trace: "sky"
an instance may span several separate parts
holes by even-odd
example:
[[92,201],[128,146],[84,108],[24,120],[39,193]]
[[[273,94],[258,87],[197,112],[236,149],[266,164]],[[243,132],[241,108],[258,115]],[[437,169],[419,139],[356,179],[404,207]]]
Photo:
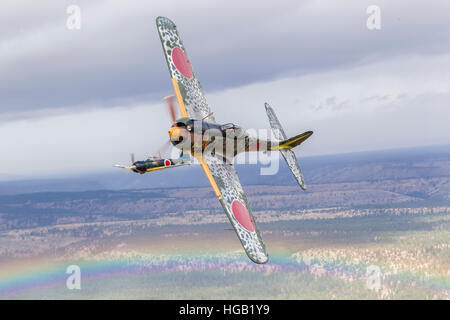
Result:
[[[269,125],[263,106],[265,101],[271,104],[289,136],[313,129],[314,135],[295,152],[301,156],[363,151],[450,143],[450,29],[448,25],[449,1],[406,1],[330,1],[313,0],[297,1],[161,1],[131,0],[127,1],[3,0],[0,5],[0,179],[7,179],[109,170],[114,163],[128,163],[131,151],[140,159],[156,152],[168,138],[167,133],[170,123],[162,98],[174,92],[155,25],[156,16],[167,16],[176,23],[197,77],[201,82],[207,99],[218,122],[233,122],[247,128],[268,129]],[[71,4],[81,8],[80,29],[67,29],[68,9]],[[380,10],[380,29],[368,30],[369,5],[377,5]]]

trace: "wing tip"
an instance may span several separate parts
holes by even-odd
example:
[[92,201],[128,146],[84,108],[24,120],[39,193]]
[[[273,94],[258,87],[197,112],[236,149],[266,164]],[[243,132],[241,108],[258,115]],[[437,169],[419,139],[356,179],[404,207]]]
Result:
[[269,257],[268,253],[264,250],[259,252],[248,252],[246,249],[245,251],[249,259],[253,262],[257,264],[265,264],[269,261]]
[[294,174],[294,176],[298,184],[302,190],[307,190],[307,186],[302,176],[299,177]]
[[163,16],[158,16],[156,19],[156,24],[158,25],[165,26],[171,28],[176,28],[176,26],[174,22],[168,18]]
[[269,257],[267,253],[266,253],[264,257],[265,258],[259,257],[253,257],[249,255],[248,256],[254,263],[259,264],[265,264],[269,261]]

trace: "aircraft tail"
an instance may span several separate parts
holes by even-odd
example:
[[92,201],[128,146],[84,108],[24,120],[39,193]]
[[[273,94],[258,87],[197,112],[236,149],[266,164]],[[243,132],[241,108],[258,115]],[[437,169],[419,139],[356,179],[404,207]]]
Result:
[[302,174],[296,157],[294,153],[291,149],[299,145],[313,134],[311,130],[288,139],[274,111],[268,103],[265,103],[266,110],[272,130],[274,135],[279,141],[275,148],[272,150],[276,150],[280,151],[293,175],[301,188],[306,191],[306,185]]

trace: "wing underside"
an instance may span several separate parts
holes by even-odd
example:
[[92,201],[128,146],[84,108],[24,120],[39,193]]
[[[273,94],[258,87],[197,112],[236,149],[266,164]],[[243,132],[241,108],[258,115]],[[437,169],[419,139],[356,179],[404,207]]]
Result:
[[268,262],[268,255],[263,241],[257,226],[247,199],[235,170],[232,164],[227,164],[220,159],[212,155],[204,155],[199,162],[206,164],[205,173],[211,176],[214,181],[210,181],[222,206],[234,229],[246,253],[250,259],[256,263],[262,264]]
[[157,27],[166,59],[181,112],[182,117],[189,117],[193,119],[201,119],[208,117],[208,122],[215,122],[214,118],[211,114],[210,109],[202,90],[201,86],[194,73],[183,44],[175,24],[170,19],[163,17],[158,17],[156,20]]

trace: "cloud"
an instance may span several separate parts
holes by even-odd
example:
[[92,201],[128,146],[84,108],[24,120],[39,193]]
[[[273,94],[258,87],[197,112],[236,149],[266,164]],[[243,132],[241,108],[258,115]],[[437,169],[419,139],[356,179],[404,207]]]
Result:
[[[275,79],[349,67],[399,56],[418,55],[437,55],[448,52],[450,43],[447,21],[450,4],[443,2],[430,4],[422,1],[378,1],[382,15],[382,31],[368,31],[365,25],[367,17],[366,8],[372,1],[296,1],[258,2],[229,1],[221,3],[206,1],[149,1],[140,0],[120,1],[44,1],[34,2],[20,1],[2,1],[0,25],[0,67],[4,81],[0,81],[0,113],[17,113],[22,116],[33,115],[35,110],[81,108],[116,107],[124,104],[154,102],[171,90],[167,69],[153,19],[159,15],[169,16],[177,23],[196,72],[206,90],[212,92]],[[82,9],[82,29],[78,31],[66,30],[67,6],[76,3]]]
[[450,116],[450,69],[443,67],[450,65],[450,54],[436,56],[414,56],[391,59],[340,70],[334,70],[249,85],[241,88],[227,90],[213,95],[208,99],[215,110],[216,118],[224,122],[236,121],[246,127],[269,127],[262,106],[266,100],[273,106],[288,135],[292,135],[311,129],[316,133],[296,152],[301,155],[336,153],[425,145],[450,143],[450,129],[447,123]]
[[[450,129],[448,125],[450,93],[450,72],[442,66],[450,66],[450,54],[429,56],[419,55],[374,62],[349,68],[325,71],[255,83],[235,88],[205,93],[216,118],[222,123],[233,122],[248,128],[270,128],[263,106],[265,100],[272,105],[289,137],[307,130],[314,130],[314,135],[296,151],[302,156],[425,145],[450,143]],[[155,152],[168,139],[167,132],[170,125],[167,112],[163,104],[139,104],[132,102],[114,108],[92,107],[77,112],[71,111],[24,119],[18,118],[0,124],[0,147],[3,151],[0,160],[1,173],[31,175],[74,173],[94,170],[105,171],[115,163],[129,163],[129,153],[135,152],[137,158],[143,158]]]
[[[177,23],[191,61],[217,119],[221,122],[235,122],[247,128],[269,128],[263,105],[266,100],[273,106],[289,135],[312,129],[315,133],[297,152],[302,155],[311,155],[420,145],[449,143],[450,91],[450,31],[447,27],[450,2],[396,1],[380,0],[382,28],[379,32],[366,29],[367,7],[372,1],[300,1],[254,2],[230,1],[219,3],[208,1],[129,1],[45,0],[37,2],[17,0],[0,2],[0,68],[2,76],[0,83],[0,174],[33,175],[71,173],[109,168],[114,163],[128,163],[130,151],[142,158],[157,150],[167,138],[168,118],[160,99],[173,91],[154,21],[157,15],[168,16]],[[70,31],[66,29],[67,5],[78,4],[82,11],[82,30]]]

